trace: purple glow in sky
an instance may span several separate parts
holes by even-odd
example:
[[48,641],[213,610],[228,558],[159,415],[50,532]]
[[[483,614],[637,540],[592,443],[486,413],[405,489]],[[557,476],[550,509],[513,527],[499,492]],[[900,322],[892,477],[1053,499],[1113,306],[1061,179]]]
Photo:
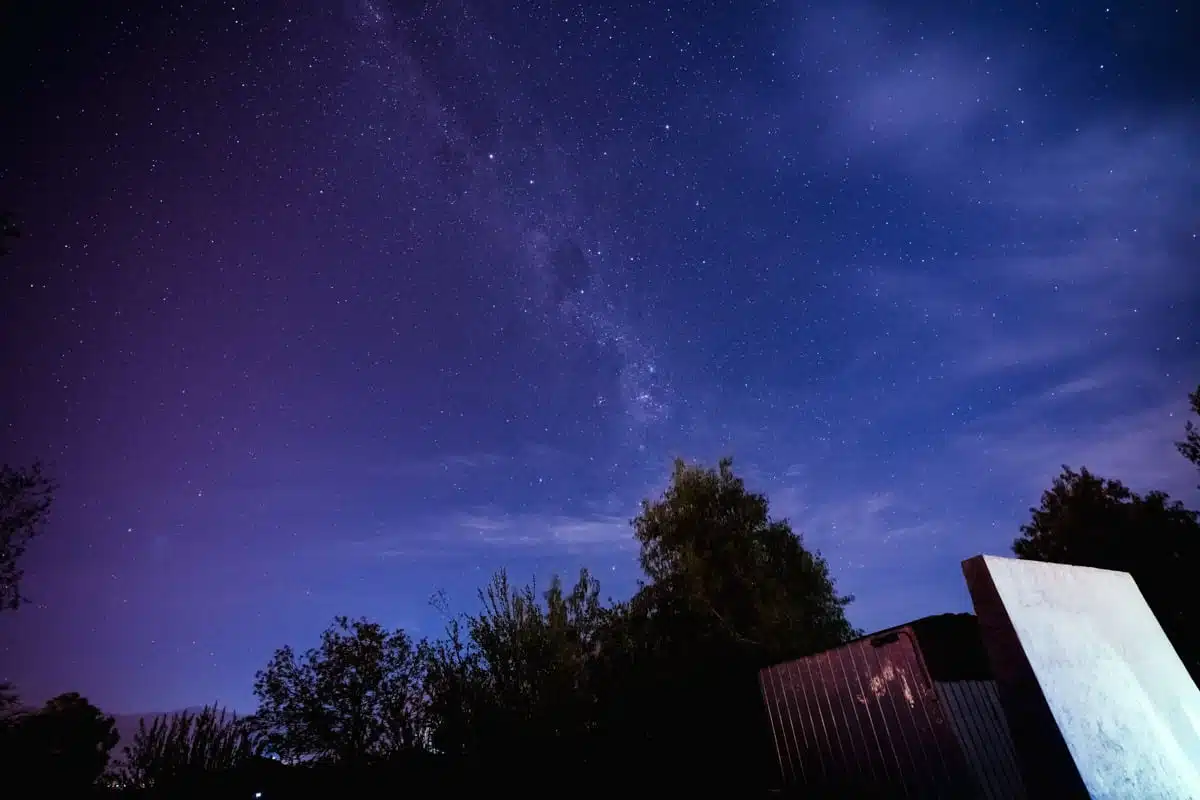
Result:
[[17,212],[24,234],[0,265],[2,461],[48,460],[62,485],[51,525],[25,561],[30,606],[0,619],[1,672],[32,702],[73,689],[114,713],[170,709],[214,701],[249,710],[253,674],[280,644],[308,647],[335,614],[364,615],[419,635],[438,635],[442,622],[426,601],[439,588],[461,609],[499,565],[520,579],[591,566],[610,595],[626,595],[638,577],[629,522],[640,499],[662,489],[674,455],[711,461],[724,454],[830,561],[855,623],[870,630],[969,606],[957,564],[977,552],[1003,553],[1063,462],[1195,502],[1194,470],[1173,451],[1200,368],[1197,196],[1196,11],[1188,7],[823,3],[287,3],[263,1],[188,8],[136,3],[0,13],[0,52],[5,52],[0,205]]

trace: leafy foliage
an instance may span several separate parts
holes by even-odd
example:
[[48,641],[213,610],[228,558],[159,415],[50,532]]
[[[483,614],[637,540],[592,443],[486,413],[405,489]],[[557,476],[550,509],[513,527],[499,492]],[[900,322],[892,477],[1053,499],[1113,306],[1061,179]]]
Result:
[[111,749],[117,744],[118,736],[113,719],[102,712],[77,693],[68,693],[52,698],[41,710],[17,716],[4,754],[12,759],[18,785],[36,786],[47,794],[80,792],[95,785],[106,769]]
[[9,776],[18,770],[21,749],[20,726],[26,715],[18,694],[12,684],[5,682],[0,684],[0,775]]
[[29,542],[39,534],[48,516],[56,487],[53,481],[46,476],[40,463],[36,462],[28,468],[14,468],[7,465],[0,466],[0,610],[16,610],[25,599],[20,595],[20,582],[23,575],[19,562]]
[[646,501],[633,524],[647,581],[630,601],[617,609],[601,651],[607,725],[625,748],[613,757],[645,763],[647,753],[657,754],[644,768],[661,769],[655,762],[665,758],[696,765],[692,777],[702,784],[728,774],[754,774],[758,767],[756,759],[770,750],[755,734],[765,730],[755,671],[768,664],[809,654],[844,642],[857,634],[844,615],[851,598],[839,595],[822,556],[806,549],[786,520],[772,519],[766,497],[748,490],[725,458],[713,469],[676,462],[669,487],[657,502]]
[[1032,517],[1013,544],[1013,552],[1018,558],[1129,572],[1137,583],[1148,605],[1194,678],[1200,678],[1200,614],[1191,591],[1196,567],[1200,562],[1200,516],[1160,491],[1139,495],[1117,480],[1104,479],[1081,468],[1078,472],[1066,466],[1043,495],[1039,507],[1031,509]]
[[650,581],[641,601],[657,607],[660,618],[668,613],[684,616],[703,638],[742,648],[753,662],[764,664],[833,647],[857,635],[845,618],[845,609],[853,598],[837,595],[824,558],[807,550],[786,520],[772,520],[766,496],[747,491],[743,481],[733,473],[731,460],[723,459],[716,470],[690,466],[677,460],[670,487],[658,502],[644,501],[641,514],[634,520],[635,535],[641,546],[641,564]]
[[767,754],[768,746],[754,738],[761,706],[755,671],[773,659],[799,656],[839,643],[856,634],[843,615],[850,598],[838,596],[821,557],[806,550],[785,521],[771,519],[765,497],[747,491],[726,460],[715,470],[676,464],[670,487],[658,501],[646,503],[633,525],[648,580],[628,602],[602,604],[598,584],[585,570],[569,591],[555,578],[540,599],[533,585],[515,588],[501,571],[481,594],[479,614],[451,619],[445,639],[432,645],[427,681],[433,744],[442,752],[520,763],[523,754],[537,752],[560,764],[622,765],[627,772],[669,774],[677,789],[680,777],[669,763],[693,763],[697,782],[744,767],[746,753]]
[[20,698],[15,688],[11,683],[5,682],[0,682],[0,725],[20,712]]
[[290,761],[332,762],[358,765],[420,747],[424,728],[423,668],[425,663],[424,646],[414,644],[402,630],[389,632],[376,623],[339,617],[321,636],[321,644],[298,658],[289,646],[277,650],[267,667],[256,675],[254,691],[260,705],[254,721],[268,751]]
[[[142,723],[115,774],[122,786],[143,788],[239,786],[277,769],[331,781],[338,775],[375,776],[380,783],[401,766],[468,786],[481,777],[493,789],[545,763],[588,778],[589,789],[626,787],[633,774],[642,789],[655,785],[675,792],[713,789],[726,779],[735,780],[739,797],[751,793],[754,780],[772,773],[754,760],[771,756],[755,674],[760,666],[837,645],[856,634],[844,616],[850,598],[838,594],[822,556],[807,549],[785,520],[772,519],[765,496],[748,491],[727,460],[712,469],[676,463],[669,487],[631,522],[646,579],[626,602],[601,601],[599,583],[584,569],[572,586],[555,577],[544,587],[513,584],[503,569],[480,592],[477,612],[448,617],[446,633],[440,640],[415,642],[406,634],[362,619],[336,618],[315,647],[300,655],[285,645],[254,679],[259,710],[248,720],[229,717],[214,707]],[[113,743],[97,710],[91,718],[77,708],[83,699],[62,702],[56,720],[71,711],[80,741],[62,746],[46,730],[24,740],[45,759],[74,752],[75,774],[97,776]],[[257,755],[275,755],[294,769]]]
[[131,743],[123,748],[123,756],[116,772],[121,786],[135,788],[161,787],[181,782],[200,774],[221,772],[237,768],[259,754],[261,748],[247,719],[238,717],[214,706],[206,706],[198,713],[185,712],[154,718],[149,727],[143,718]]
[[536,748],[563,749],[572,744],[578,746],[593,724],[589,676],[590,661],[606,612],[599,601],[599,584],[583,569],[575,586],[568,592],[556,576],[539,600],[534,586],[514,587],[503,570],[480,592],[481,612],[451,620],[445,639],[431,647],[426,686],[430,704],[432,744],[440,751],[456,755],[500,754]]
[[[1181,441],[1177,442],[1176,446],[1180,453],[1193,464],[1200,468],[1200,429],[1190,420],[1185,423],[1185,438]],[[1200,418],[1200,385],[1196,390],[1189,395],[1190,410]]]

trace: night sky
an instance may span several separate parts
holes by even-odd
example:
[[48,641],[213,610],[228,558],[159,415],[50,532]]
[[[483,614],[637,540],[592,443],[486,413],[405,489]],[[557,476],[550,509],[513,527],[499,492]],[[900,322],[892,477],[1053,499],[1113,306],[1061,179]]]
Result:
[[629,518],[664,487],[674,455],[713,463],[722,454],[828,557],[855,624],[870,630],[969,605],[958,562],[979,552],[1003,553],[1063,462],[1197,502],[1194,469],[1174,451],[1200,371],[1200,119],[1195,5],[1091,3],[434,2],[229,2],[182,6],[10,3],[0,24],[5,79],[0,87],[0,205],[18,214],[24,234],[0,263],[0,458],[13,464],[45,459],[62,485],[50,525],[26,558],[28,607],[0,619],[3,670],[30,702],[75,689],[113,713],[163,710],[215,701],[250,711],[253,674],[279,645],[310,646],[335,614],[361,615],[426,636],[443,626],[427,599],[443,588],[455,609],[474,610],[476,589],[501,565],[521,581],[590,566],[612,596],[627,597],[638,575]]

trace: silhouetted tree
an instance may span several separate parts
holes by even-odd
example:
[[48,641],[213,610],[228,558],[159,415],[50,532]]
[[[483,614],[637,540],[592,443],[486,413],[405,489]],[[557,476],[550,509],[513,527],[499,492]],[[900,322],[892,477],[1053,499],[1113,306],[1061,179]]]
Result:
[[1081,468],[1078,472],[1066,466],[1042,497],[1040,507],[1031,509],[1032,519],[1021,528],[1021,536],[1014,541],[1012,550],[1019,558],[1128,572],[1135,580],[1146,601],[1194,679],[1200,678],[1200,607],[1195,602],[1194,588],[1200,557],[1200,522],[1197,514],[1160,491],[1139,495],[1117,480],[1104,479]]
[[20,592],[20,584],[23,573],[18,564],[29,542],[39,534],[48,516],[56,487],[53,481],[45,475],[41,464],[37,462],[27,468],[14,468],[7,465],[0,466],[0,610],[16,610],[24,600]]
[[0,682],[0,723],[17,713],[20,709],[20,702],[19,695],[13,685],[8,682]]
[[723,459],[714,471],[677,461],[670,485],[660,501],[643,501],[642,512],[634,521],[635,535],[641,547],[641,564],[649,580],[639,604],[649,604],[658,616],[682,615],[703,637],[741,648],[762,666],[786,658],[816,652],[845,642],[857,633],[847,621],[844,611],[853,598],[837,594],[827,564],[820,554],[806,549],[786,519],[771,519],[766,496],[749,491],[733,471],[731,459]]
[[[20,581],[23,574],[17,565],[29,541],[38,534],[48,514],[55,486],[44,474],[40,463],[36,462],[28,468],[14,468],[7,465],[0,466],[0,610],[16,610],[24,599],[20,594]],[[11,212],[0,210],[0,256],[8,255],[7,240],[20,237],[20,231]]]
[[298,658],[290,647],[279,648],[265,669],[257,673],[254,690],[260,704],[254,718],[255,729],[263,736],[266,749],[288,761],[333,762],[356,767],[421,747],[424,728],[423,668],[426,662],[424,644],[414,644],[403,630],[388,631],[376,623],[339,617],[322,635],[321,644]]
[[481,612],[451,620],[446,638],[431,647],[427,677],[432,745],[442,753],[501,761],[516,753],[538,752],[546,756],[578,751],[594,724],[594,698],[590,686],[589,667],[605,617],[597,582],[583,569],[575,586],[567,592],[558,576],[553,578],[539,601],[534,585],[515,587],[502,569],[480,593]]
[[657,502],[645,501],[633,524],[647,581],[632,599],[613,610],[598,647],[597,677],[607,739],[625,750],[613,758],[641,760],[647,769],[664,770],[664,762],[689,763],[691,780],[700,784],[737,775],[751,780],[770,745],[757,737],[765,728],[757,682],[758,668],[839,645],[857,634],[844,615],[851,598],[838,594],[823,557],[807,549],[785,519],[772,519],[765,496],[747,490],[726,458],[714,469],[676,463],[669,487]]
[[[1180,453],[1198,468],[1200,468],[1200,431],[1190,419],[1185,425],[1185,436],[1184,440],[1177,442],[1176,446]],[[1192,413],[1200,417],[1200,385],[1196,390],[1189,395],[1190,407]]]
[[143,717],[131,743],[123,748],[123,755],[115,770],[119,785],[125,788],[160,788],[195,780],[203,775],[236,769],[260,754],[261,746],[247,720],[212,706],[206,706],[198,713],[183,712],[154,718],[148,727]]
[[772,519],[766,498],[747,490],[726,459],[713,470],[676,463],[669,488],[632,522],[647,579],[626,603],[602,603],[598,584],[585,569],[570,589],[556,576],[540,594],[535,585],[514,586],[502,570],[480,592],[480,611],[450,617],[443,639],[415,646],[400,632],[391,635],[375,624],[341,618],[302,659],[284,647],[258,676],[255,689],[261,705],[255,721],[270,750],[289,760],[360,766],[426,748],[456,764],[455,774],[486,774],[493,787],[549,764],[587,779],[589,789],[655,785],[671,791],[714,789],[718,778],[733,778],[740,797],[771,773],[757,762],[771,755],[756,674],[760,667],[837,645],[857,634],[844,615],[850,598],[839,595],[822,556],[807,549],[785,520]]
[[[464,615],[448,617],[444,638],[430,644],[426,652],[427,661],[424,674],[429,743],[434,751],[457,758],[478,752],[478,726],[474,723],[480,708],[488,702],[485,693],[486,678],[479,653],[470,642]],[[448,604],[444,593],[439,592],[431,603],[440,611],[447,613]]]
[[9,781],[20,766],[19,729],[26,712],[22,706],[18,693],[10,682],[0,683],[0,780]]
[[0,211],[0,256],[7,255],[11,252],[7,249],[7,240],[11,238],[19,238],[21,234],[14,217],[12,213],[7,211]]
[[114,721],[77,693],[67,693],[51,699],[41,710],[20,715],[6,756],[13,758],[18,786],[36,787],[40,794],[76,797],[95,786],[107,767],[110,752],[119,738]]

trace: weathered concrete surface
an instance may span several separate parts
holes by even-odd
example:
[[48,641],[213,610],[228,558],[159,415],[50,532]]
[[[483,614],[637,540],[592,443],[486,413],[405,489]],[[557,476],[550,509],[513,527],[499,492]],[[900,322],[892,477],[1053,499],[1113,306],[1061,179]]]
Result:
[[1153,798],[1186,800],[1200,797],[1200,695],[1131,577],[1125,573],[985,556],[963,562],[969,583],[978,583],[981,572],[986,572],[1033,674],[1089,795],[1098,799]]

